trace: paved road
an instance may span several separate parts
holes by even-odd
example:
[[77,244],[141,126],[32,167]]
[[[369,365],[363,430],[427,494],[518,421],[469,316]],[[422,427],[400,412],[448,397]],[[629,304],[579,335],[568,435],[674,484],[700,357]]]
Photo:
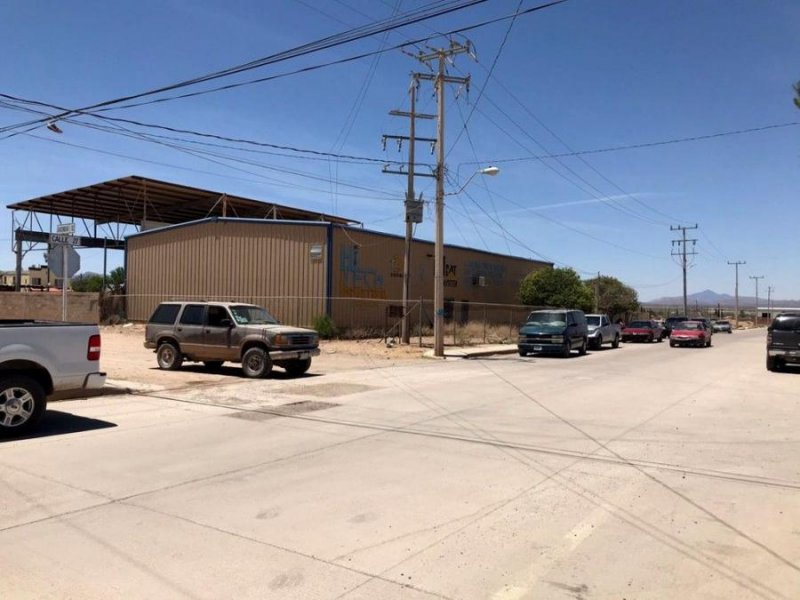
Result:
[[0,444],[0,598],[494,599],[798,598],[800,583],[800,373],[768,373],[764,368],[763,331],[718,335],[711,349],[671,349],[666,343],[629,345],[570,359],[501,357],[473,360],[428,361],[290,380],[205,382],[201,377],[190,385],[146,395],[111,396],[55,404],[41,437]]

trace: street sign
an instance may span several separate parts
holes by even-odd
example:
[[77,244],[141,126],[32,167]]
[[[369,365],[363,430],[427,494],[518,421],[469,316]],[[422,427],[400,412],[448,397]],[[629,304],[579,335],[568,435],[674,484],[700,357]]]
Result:
[[80,255],[71,246],[61,245],[56,245],[47,254],[47,263],[49,269],[56,278],[64,278],[64,254],[66,251],[66,259],[67,277],[73,277],[80,269]]
[[74,223],[66,223],[62,224],[57,224],[57,233],[62,234],[72,235],[75,231],[75,227]]
[[64,244],[72,246],[80,244],[80,238],[71,234],[67,233],[51,233],[49,236],[49,240],[50,244]]

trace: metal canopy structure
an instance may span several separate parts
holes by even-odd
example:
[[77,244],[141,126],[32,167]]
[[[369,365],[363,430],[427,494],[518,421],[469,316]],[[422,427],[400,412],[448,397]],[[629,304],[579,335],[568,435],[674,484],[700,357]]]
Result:
[[167,224],[176,224],[200,219],[215,215],[220,216],[247,218],[311,221],[320,221],[346,225],[361,223],[351,219],[255,200],[134,175],[10,204],[7,208],[78,219],[93,220],[96,224],[115,223],[139,226],[149,221]]
[[[124,237],[130,233],[129,227],[133,227],[135,231],[162,226],[178,224],[215,216],[272,220],[314,221],[345,225],[361,225],[359,221],[351,219],[163,181],[132,175],[66,191],[59,192],[7,205],[12,212],[16,261],[16,289],[20,286],[23,256],[41,244],[49,245],[50,235],[56,223],[71,222],[78,224],[79,246],[86,248],[102,248],[104,253],[103,272],[106,276],[106,250],[120,250],[125,248]],[[48,222],[42,222],[41,215],[49,216]]]

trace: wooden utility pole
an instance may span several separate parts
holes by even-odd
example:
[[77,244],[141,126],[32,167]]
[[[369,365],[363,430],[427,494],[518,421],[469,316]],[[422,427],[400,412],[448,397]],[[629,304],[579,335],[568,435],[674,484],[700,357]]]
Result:
[[735,262],[728,261],[728,265],[734,265],[735,267],[736,278],[735,279],[735,308],[736,312],[735,317],[735,323],[737,330],[739,325],[739,275],[738,277],[739,269],[739,265],[743,265],[746,264],[746,261],[733,261]]
[[404,140],[408,140],[408,160],[407,171],[384,168],[384,173],[407,175],[407,187],[405,203],[405,237],[402,300],[401,342],[405,344],[410,343],[409,305],[412,236],[414,224],[422,222],[423,210],[423,204],[421,200],[416,200],[414,188],[414,177],[418,175],[433,177],[435,174],[415,173],[415,147],[417,141],[424,141],[430,143],[435,143],[436,139],[428,138],[416,138],[416,118],[427,119],[436,119],[435,115],[416,113],[416,100],[418,85],[418,74],[412,74],[412,81],[409,88],[410,104],[410,111],[391,110],[389,114],[393,116],[409,117],[410,128],[409,136],[384,136],[384,145],[387,138],[396,140],[400,149]]
[[427,54],[420,53],[416,58],[431,67],[434,60],[439,62],[436,74],[428,73],[419,74],[419,78],[434,82],[438,101],[436,189],[435,209],[436,221],[435,231],[434,304],[434,357],[444,357],[444,225],[444,220],[445,136],[445,83],[454,83],[469,86],[470,77],[454,77],[446,75],[446,62],[453,56],[471,51],[471,43],[464,45],[451,40],[449,47],[445,49],[439,49]]
[[759,280],[765,278],[762,274],[761,276],[748,276],[755,281],[755,293],[756,291],[755,302],[754,324],[757,328],[758,324],[758,312],[759,284]]
[[[687,271],[688,267],[687,256],[697,254],[693,249],[698,239],[691,239],[687,240],[686,235],[686,231],[690,229],[699,229],[696,223],[693,227],[683,226],[670,226],[671,231],[682,230],[682,239],[672,240],[673,249],[672,254],[682,256],[683,284],[683,299],[684,315],[688,318],[687,281]],[[687,252],[687,242],[692,242],[693,248],[691,252]],[[677,243],[678,251],[673,250]]]

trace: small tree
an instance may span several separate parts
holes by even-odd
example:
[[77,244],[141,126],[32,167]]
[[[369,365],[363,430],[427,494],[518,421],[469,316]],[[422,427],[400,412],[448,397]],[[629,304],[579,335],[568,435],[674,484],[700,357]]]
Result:
[[611,319],[617,316],[625,315],[630,312],[636,312],[639,308],[639,302],[637,293],[634,289],[624,284],[616,278],[609,276],[602,276],[585,281],[586,285],[594,290],[597,306],[600,312],[604,313]]
[[576,308],[586,311],[591,311],[594,301],[593,291],[583,283],[576,271],[570,268],[552,268],[533,272],[526,276],[521,283],[519,293],[520,299],[524,304],[536,306],[547,306],[571,308]]
[[102,284],[103,280],[102,275],[90,272],[86,272],[76,276],[70,280],[71,289],[76,292],[100,292],[102,288]]
[[126,276],[124,267],[117,267],[108,274],[106,285],[113,294],[120,294],[125,283]]

